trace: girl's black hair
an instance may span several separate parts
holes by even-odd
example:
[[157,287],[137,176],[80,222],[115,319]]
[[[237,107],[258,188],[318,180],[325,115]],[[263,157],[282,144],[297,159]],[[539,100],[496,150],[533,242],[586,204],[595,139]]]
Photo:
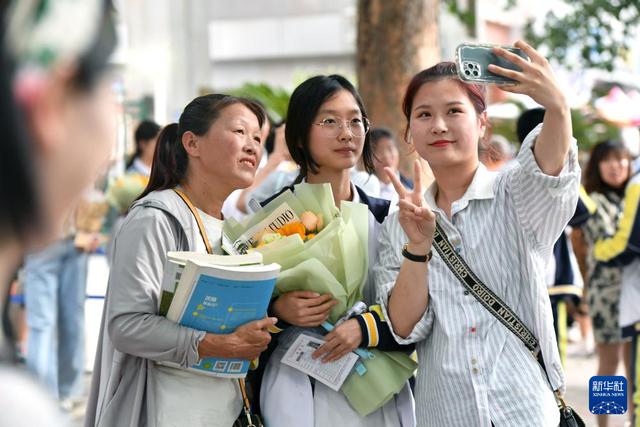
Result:
[[142,153],[142,144],[147,142],[157,137],[162,127],[153,121],[149,120],[145,120],[140,123],[136,129],[134,134],[134,138],[136,146],[135,151],[128,161],[126,165],[126,169],[129,169],[133,164],[136,158],[138,158]]
[[383,139],[389,139],[393,141],[393,142],[397,144],[395,135],[390,129],[383,127],[379,127],[375,128],[372,128],[369,133],[372,149],[374,152],[378,142]]
[[[631,175],[631,156],[629,151],[622,142],[607,140],[597,144],[592,148],[588,162],[584,172],[584,186],[587,193],[596,192],[603,194],[610,192],[614,192],[621,196],[624,194],[625,186]],[[615,156],[619,158],[628,158],[630,165],[627,180],[620,188],[614,188],[605,183],[600,174],[599,163],[611,156]]]
[[[3,132],[3,136],[0,140],[0,195],[0,246],[7,235],[13,238],[22,238],[32,231],[37,231],[43,223],[37,179],[36,162],[34,162],[34,146],[29,134],[25,114],[14,95],[13,83],[19,64],[9,51],[5,38],[7,13],[10,2],[0,2],[0,22],[6,25],[0,26],[0,128]],[[93,44],[75,62],[75,71],[70,80],[73,89],[78,92],[90,92],[105,70],[109,58],[116,42],[111,3],[110,0],[105,0]],[[13,362],[15,353],[8,314],[9,300],[9,290],[5,283],[0,283],[0,317],[0,362],[8,361]]]
[[[309,144],[310,131],[319,110],[323,103],[340,90],[345,90],[352,94],[356,101],[363,117],[368,118],[362,99],[353,85],[345,78],[339,75],[320,75],[308,79],[295,89],[290,98],[287,115],[287,122],[285,130],[285,139],[292,158],[300,167],[300,174],[295,182],[299,182],[311,172],[317,173],[319,165],[311,155]],[[363,152],[363,162],[365,170],[369,173],[373,173],[373,155],[368,132],[365,136]]]
[[261,129],[266,119],[266,115],[263,109],[255,102],[245,98],[238,97],[221,94],[208,94],[196,98],[187,105],[181,115],[178,123],[173,123],[165,126],[158,137],[149,182],[145,189],[138,199],[142,198],[153,191],[175,188],[184,179],[188,164],[188,156],[182,144],[182,137],[185,132],[189,131],[199,136],[205,135],[211,126],[218,117],[223,109],[234,104],[242,104],[254,113],[258,120]]
[[267,154],[271,154],[275,148],[275,139],[276,129],[280,126],[285,123],[283,120],[275,122],[269,117],[270,126],[270,130],[264,144],[264,147]]
[[33,147],[29,139],[25,126],[26,121],[22,111],[16,104],[12,95],[12,65],[6,52],[2,50],[0,62],[0,126],[3,130],[3,136],[0,140],[0,150],[2,154],[0,158],[0,199],[2,203],[0,210],[0,243],[6,235],[11,234],[15,237],[21,237],[30,229],[39,223],[39,214],[38,191],[36,187],[35,170],[32,159],[33,155]]

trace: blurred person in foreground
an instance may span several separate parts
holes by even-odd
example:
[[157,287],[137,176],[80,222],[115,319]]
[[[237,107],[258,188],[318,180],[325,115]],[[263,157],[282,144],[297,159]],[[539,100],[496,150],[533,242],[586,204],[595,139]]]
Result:
[[[0,211],[0,304],[5,307],[8,282],[27,250],[46,245],[58,234],[69,208],[107,162],[115,136],[115,110],[107,81],[101,77],[116,41],[109,2],[97,0],[77,2],[20,0],[0,6],[3,29],[0,38],[0,101],[1,105],[0,124],[4,137],[0,142],[0,197],[3,201]],[[11,343],[7,335],[8,325],[3,325],[0,341],[0,414],[0,426],[62,425],[60,415],[53,400],[24,373],[13,366]]]

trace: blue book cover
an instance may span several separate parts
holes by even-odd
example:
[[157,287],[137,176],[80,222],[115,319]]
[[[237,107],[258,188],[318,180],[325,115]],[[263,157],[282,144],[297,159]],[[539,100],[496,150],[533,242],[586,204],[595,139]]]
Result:
[[[216,334],[229,334],[242,325],[265,317],[280,267],[276,264],[266,266],[228,267],[192,267],[201,269],[189,292],[179,288],[167,318],[171,318],[171,310],[175,316],[174,303],[184,307],[177,321],[182,325]],[[249,368],[249,361],[236,359],[206,358],[190,368],[207,374],[224,377],[245,377]],[[186,298],[184,305],[179,303],[181,290]]]

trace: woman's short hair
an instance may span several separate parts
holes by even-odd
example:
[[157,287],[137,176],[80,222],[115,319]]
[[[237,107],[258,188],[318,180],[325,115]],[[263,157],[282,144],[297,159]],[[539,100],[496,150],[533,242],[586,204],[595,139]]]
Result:
[[597,192],[604,194],[612,191],[621,195],[623,194],[626,183],[619,188],[614,188],[605,183],[600,173],[599,163],[613,156],[619,159],[625,158],[629,160],[629,172],[627,182],[631,175],[631,163],[632,157],[627,147],[622,142],[613,140],[606,140],[597,144],[591,149],[590,156],[584,171],[584,186],[587,193]]
[[392,130],[385,127],[375,127],[377,128],[372,128],[369,132],[370,139],[373,152],[375,150],[378,142],[383,139],[391,139],[395,144],[396,140],[395,135]]
[[[345,77],[338,75],[320,75],[308,79],[297,87],[292,94],[289,102],[285,132],[285,139],[292,158],[300,167],[300,179],[307,176],[309,172],[317,173],[319,165],[311,154],[309,146],[309,138],[314,121],[321,106],[332,96],[342,90],[346,90],[354,97],[363,117],[368,118],[362,99],[353,85]],[[368,132],[365,136],[362,158],[365,169],[368,173],[373,173],[373,156]]]

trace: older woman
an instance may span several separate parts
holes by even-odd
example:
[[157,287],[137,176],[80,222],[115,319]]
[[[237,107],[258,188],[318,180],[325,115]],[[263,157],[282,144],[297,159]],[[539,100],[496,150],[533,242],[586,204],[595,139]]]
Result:
[[[221,252],[222,221],[221,206],[232,191],[249,186],[253,180],[262,152],[261,128],[265,119],[264,111],[252,101],[224,95],[205,95],[195,99],[186,106],[177,123],[166,126],[159,136],[149,184],[138,201],[134,203],[115,239],[112,270],[109,281],[102,327],[86,421],[86,426],[231,426],[240,412],[242,403],[237,382],[232,379],[213,377],[159,365],[155,362],[173,362],[187,368],[206,356],[253,360],[265,349],[270,339],[267,328],[276,322],[268,318],[243,325],[229,335],[217,335],[179,325],[158,314],[162,279],[168,251],[184,250]],[[199,232],[197,216],[204,225],[204,233]]]

